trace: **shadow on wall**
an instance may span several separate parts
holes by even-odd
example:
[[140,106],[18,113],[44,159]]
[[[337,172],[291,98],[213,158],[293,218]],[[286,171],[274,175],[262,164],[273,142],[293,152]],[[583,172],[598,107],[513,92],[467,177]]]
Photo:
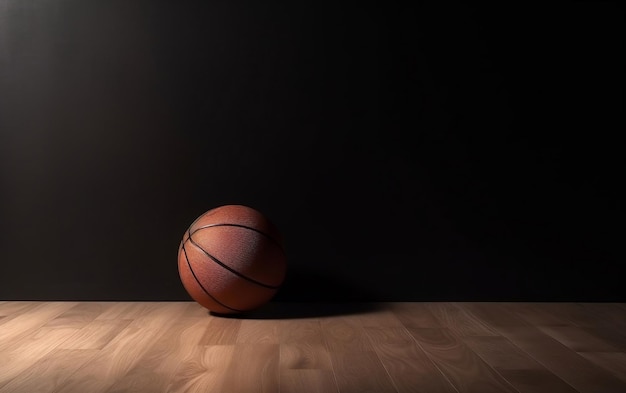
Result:
[[353,302],[372,301],[376,299],[376,295],[371,289],[367,289],[350,279],[333,273],[328,271],[321,271],[300,266],[292,266],[288,272],[284,283],[279,291],[275,296],[274,301],[281,302],[298,301],[296,302]]

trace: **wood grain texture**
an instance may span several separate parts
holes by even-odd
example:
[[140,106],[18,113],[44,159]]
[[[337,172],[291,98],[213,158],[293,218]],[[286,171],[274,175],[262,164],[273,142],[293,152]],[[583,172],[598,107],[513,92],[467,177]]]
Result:
[[566,303],[561,302],[557,303],[536,304],[536,308],[542,308],[545,312],[549,313],[562,320],[567,322],[567,326],[591,327],[604,326],[605,324],[604,319],[587,309],[584,303]]
[[365,392],[377,393],[398,392],[377,355],[373,350],[369,351],[353,351],[331,352],[330,354],[338,388],[341,393],[350,392]]
[[619,350],[608,342],[578,326],[539,326],[538,328],[544,333],[558,341],[570,349],[577,352],[619,352]]
[[507,338],[500,336],[490,336],[488,337],[478,336],[472,337],[463,337],[461,340],[485,361],[489,365],[497,370],[503,370],[534,369],[541,368],[541,365],[534,359],[510,342]]
[[96,302],[92,302],[88,303],[79,303],[69,309],[51,320],[44,325],[44,327],[52,327],[56,328],[60,327],[81,328],[92,321],[101,314],[104,309],[105,305],[104,303]]
[[393,311],[393,312],[405,327],[428,328],[443,327],[441,323],[432,312],[430,306],[431,303],[413,302],[396,302],[394,303],[390,303],[386,306]]
[[240,319],[220,318],[212,317],[210,318],[206,318],[206,325],[204,330],[204,334],[200,341],[199,345],[220,345],[235,344],[242,322]]
[[59,348],[66,349],[101,349],[106,345],[125,329],[132,321],[131,319],[122,319],[118,320],[95,320],[86,325],[82,328],[78,330],[65,341],[59,345]]
[[28,309],[32,309],[36,307],[41,304],[41,302],[27,301],[5,301],[0,304],[0,316],[7,317],[14,317],[26,313]]
[[10,320],[3,324],[0,330],[0,354],[19,344],[19,341],[47,323],[51,320],[77,304],[72,302],[50,302],[52,303],[39,302],[32,307],[28,307],[26,311],[22,312],[16,310],[14,315],[10,314],[8,316]]
[[321,344],[302,344],[295,343],[291,344],[280,344],[280,365],[281,369],[308,369],[331,370],[332,366],[329,353],[325,345]]
[[279,344],[279,334],[278,323],[273,320],[243,320],[241,323],[236,340],[236,343],[249,343],[253,344],[257,343],[274,344]]
[[579,354],[595,364],[605,369],[626,383],[626,353],[622,352],[583,352]]
[[582,329],[594,336],[599,338],[603,341],[609,343],[613,347],[619,349],[620,352],[626,352],[626,329],[621,327],[613,326],[604,326],[600,327],[587,327]]
[[172,392],[334,392],[338,393],[371,392],[438,392],[601,393],[626,392],[626,307],[620,303],[580,303],[388,302],[348,308],[341,304],[317,305],[309,311],[306,304],[274,308],[272,312],[226,317],[213,315],[194,302],[22,302],[0,301],[0,393],[52,392],[137,393]]
[[181,313],[182,308],[176,304],[156,303],[150,305],[151,312],[135,319],[107,345],[103,347],[98,357],[76,370],[56,391],[60,393],[68,393],[80,391],[88,391],[94,393],[106,391],[112,385],[130,371],[143,355],[175,321]]
[[368,327],[372,326],[377,327],[402,327],[404,326],[402,322],[396,313],[392,309],[388,308],[383,308],[381,304],[377,304],[373,311],[368,312],[358,315],[359,321],[361,326]]
[[292,369],[281,371],[280,378],[280,393],[299,393],[303,392],[312,393],[339,393],[335,380],[333,372],[328,370],[306,369]]
[[539,363],[529,355],[517,347],[504,337],[499,336],[497,337],[465,337],[461,339],[488,364],[493,368],[501,375],[514,387],[520,392],[546,392],[575,393],[576,390]]
[[500,326],[526,326],[530,324],[512,312],[512,303],[502,302],[491,302],[487,303],[481,302],[467,302],[465,303],[455,303],[457,307],[463,308],[463,309],[481,319],[483,322],[496,329]]
[[98,356],[98,350],[85,350],[59,349],[57,348],[34,363],[22,372],[11,379],[0,389],[0,393],[47,392],[53,392],[68,379],[73,372],[92,359]]
[[148,391],[159,391],[164,386],[168,386],[181,364],[191,357],[204,333],[205,322],[199,318],[180,318],[155,341],[129,372],[125,374],[106,390],[111,393],[115,392]]
[[611,393],[626,392],[625,384],[609,372],[602,368],[597,366],[561,343],[544,333],[537,327],[531,326],[529,327],[500,327],[499,331],[514,344],[542,364],[551,372],[581,392],[597,393],[598,392]]
[[576,393],[578,391],[545,368],[539,368],[535,369],[511,369],[500,370],[499,373],[521,393]]
[[536,326],[568,326],[573,324],[567,317],[558,313],[554,313],[554,304],[534,302],[532,303],[511,303],[507,305],[506,309],[516,315],[529,324]]
[[224,372],[223,384],[220,391],[227,392],[256,393],[273,393],[279,391],[279,369],[278,365],[279,355],[279,346],[276,344],[265,344],[254,343],[250,344],[235,344],[232,359],[228,367]]
[[95,318],[101,320],[110,320],[133,319],[139,318],[147,314],[153,306],[153,303],[141,302],[110,302],[103,312]]
[[[174,393],[199,393],[222,392],[222,386],[228,370],[231,364],[235,347],[232,345],[211,345],[209,346],[200,346],[194,349],[186,360],[182,362],[169,384],[162,391]],[[141,392],[149,392],[146,390],[141,390]]]
[[322,332],[322,328],[319,319],[296,319],[294,320],[282,320],[278,322],[279,334],[279,342],[283,344],[303,344],[320,345],[324,344],[324,338]]
[[[607,341],[600,335],[586,334],[586,330],[577,327],[576,323],[595,320],[594,313],[589,310],[586,316],[579,305],[571,303],[520,303],[498,304],[470,303],[463,306],[492,326],[514,347],[494,349],[492,341],[491,347],[474,339],[468,342],[473,349],[494,365],[501,375],[521,391],[541,391],[586,392],[601,391],[611,392],[620,390],[619,381],[603,369],[587,361],[572,349],[575,348],[607,348]],[[513,367],[501,367],[498,361],[510,362],[522,355],[529,357],[523,363]],[[545,332],[549,332],[563,340],[561,342]],[[498,346],[510,346],[501,340]],[[526,363],[531,359],[536,362],[537,368],[532,362]],[[561,305],[564,310],[558,310]]]
[[625,304],[609,303],[583,303],[582,305],[588,313],[592,314],[595,317],[593,327],[607,327],[618,328],[624,332],[626,329],[626,308]]
[[447,302],[429,303],[428,306],[431,312],[440,322],[440,326],[444,328],[458,336],[494,336],[499,334],[494,329],[471,313],[456,304]]
[[392,380],[398,392],[451,393],[456,392],[456,390],[445,375],[444,375],[404,328],[366,327],[366,332],[373,344],[374,349]]
[[[285,320],[279,321],[280,362],[280,368],[284,370],[293,369],[332,370],[331,360],[323,337],[321,325],[318,319],[304,319],[300,320]],[[287,380],[294,382],[301,379],[305,380],[313,375],[319,375],[324,379],[325,373],[316,374],[314,373],[292,373],[292,378]]]
[[459,392],[474,392],[478,393],[501,392],[518,392],[506,380],[466,345],[462,341],[459,337],[449,330],[444,328],[407,328],[421,347]]
[[0,368],[0,386],[5,382],[9,381],[16,376],[31,367],[50,352],[56,348],[76,331],[76,329],[67,329],[41,328],[18,340],[14,341],[14,346],[9,346],[10,350],[5,351],[0,354],[4,366]]
[[335,317],[321,320],[321,325],[324,338],[327,348],[331,353],[346,352],[353,352],[372,351],[373,348],[360,323],[359,319],[347,317]]

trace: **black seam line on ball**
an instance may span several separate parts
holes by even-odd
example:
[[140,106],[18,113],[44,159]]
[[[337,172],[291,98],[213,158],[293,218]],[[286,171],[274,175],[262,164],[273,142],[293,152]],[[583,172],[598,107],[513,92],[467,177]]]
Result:
[[194,241],[190,232],[189,238],[186,240],[189,241],[199,249],[207,256],[216,263],[232,273],[250,282],[263,287],[271,289],[278,289],[280,286],[274,286],[266,284],[248,277],[228,266],[202,248],[199,244]]
[[246,229],[251,230],[260,234],[266,237],[278,246],[280,250],[284,253],[282,245],[274,238],[268,234],[255,228],[247,226],[241,224],[225,223],[220,223],[216,224],[211,224],[205,225],[195,229],[193,232],[190,232],[190,236],[196,232],[203,229],[214,227],[226,226],[237,227]]
[[236,309],[226,305],[221,302],[208,292],[207,290],[198,279],[192,267],[189,259],[187,253],[184,243],[183,242],[182,249],[183,251],[189,268],[192,275],[198,284],[202,289],[207,296],[208,296],[217,303],[222,306],[230,310],[237,312],[243,312],[243,310]]

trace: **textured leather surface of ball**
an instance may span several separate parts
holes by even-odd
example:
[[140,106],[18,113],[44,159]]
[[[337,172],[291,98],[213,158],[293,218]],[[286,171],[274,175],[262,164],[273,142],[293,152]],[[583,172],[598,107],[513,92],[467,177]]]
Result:
[[227,314],[253,310],[270,301],[282,284],[286,276],[287,260],[281,235],[276,227],[264,214],[253,208],[242,205],[224,205],[210,210],[199,216],[184,233],[178,252],[178,267],[180,278],[185,289],[196,302],[213,312]]

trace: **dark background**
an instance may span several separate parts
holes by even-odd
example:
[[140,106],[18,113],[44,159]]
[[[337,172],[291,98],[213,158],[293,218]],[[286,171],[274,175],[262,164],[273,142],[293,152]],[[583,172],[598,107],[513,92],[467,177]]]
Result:
[[184,230],[200,213],[223,204],[247,204],[265,213],[283,232],[290,261],[288,277],[276,300],[535,300],[626,301],[621,266],[624,262],[623,202],[617,191],[623,186],[624,150],[619,138],[624,133],[624,11],[616,2],[578,2],[480,7],[461,3],[399,5],[392,2],[127,1],[84,0],[36,1],[2,0],[0,8],[0,300],[188,300],[178,278],[176,254]]

